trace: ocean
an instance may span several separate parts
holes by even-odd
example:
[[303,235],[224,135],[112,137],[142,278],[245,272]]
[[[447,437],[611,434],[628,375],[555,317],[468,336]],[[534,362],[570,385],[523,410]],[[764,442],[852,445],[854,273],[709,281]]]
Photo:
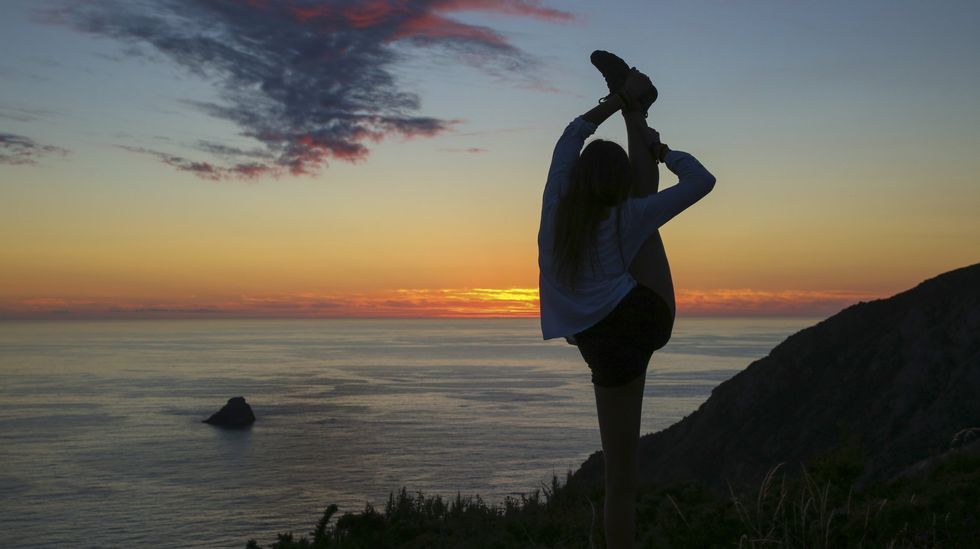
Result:
[[[448,497],[477,495],[491,503],[530,492],[576,468],[601,446],[588,369],[572,345],[541,341],[537,319],[457,320],[221,320],[0,322],[0,540],[31,547],[243,547],[250,537],[269,545],[279,532],[309,533],[327,505],[335,502],[342,512],[363,510],[367,502],[381,510],[390,492],[401,489]],[[679,318],[671,342],[653,356],[646,383],[641,432],[659,431],[697,409],[715,387],[761,357],[790,334],[815,323],[816,319]],[[245,396],[259,419],[249,431],[225,431],[200,422],[234,396]]]

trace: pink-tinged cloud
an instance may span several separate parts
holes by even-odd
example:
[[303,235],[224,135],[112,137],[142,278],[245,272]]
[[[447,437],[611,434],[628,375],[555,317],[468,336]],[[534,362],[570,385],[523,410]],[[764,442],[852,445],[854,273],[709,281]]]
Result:
[[423,43],[445,39],[464,41],[473,41],[502,48],[509,48],[508,43],[504,37],[488,28],[465,24],[431,13],[423,13],[414,17],[406,19],[401,23],[390,37],[391,40],[414,39]]
[[311,6],[296,6],[290,7],[290,12],[297,21],[304,24],[316,19],[319,19],[329,17],[334,11],[330,6],[324,5],[315,5]]
[[370,144],[395,136],[402,138],[430,137],[450,129],[455,121],[419,116],[419,96],[402,88],[394,72],[409,50],[400,44],[449,51],[463,62],[496,75],[511,74],[538,86],[533,57],[512,45],[506,37],[491,28],[453,20],[453,13],[476,12],[554,22],[572,21],[572,15],[531,0],[170,0],[154,2],[103,0],[96,2],[61,0],[60,7],[46,11],[43,20],[128,44],[127,53],[154,60],[164,57],[215,84],[219,102],[185,101],[181,104],[236,125],[244,137],[253,139],[262,150],[257,154],[226,153],[230,147],[204,147],[183,143],[192,152],[135,150],[149,152],[176,169],[210,180],[265,175],[314,175],[332,161],[357,162],[368,157]]
[[[48,297],[0,301],[0,319],[87,318],[230,318],[239,317],[272,318],[533,318],[539,315],[538,288],[466,288],[460,289],[400,289],[368,293],[325,294],[321,293],[304,293],[288,295],[246,295],[209,299],[152,299],[104,302],[87,299],[67,299]],[[765,291],[745,289],[723,289],[719,290],[679,290],[678,295],[678,315],[682,316],[795,316],[818,317],[829,316],[854,303],[884,297],[861,292],[837,291]]]
[[527,1],[473,0],[441,0],[433,3],[436,11],[451,12],[457,11],[462,12],[469,11],[495,13],[507,15],[530,17],[542,20],[561,22],[569,22],[575,20],[575,16],[568,12],[542,6],[540,2]]
[[345,9],[343,14],[349,24],[355,28],[369,28],[383,23],[387,18],[391,17],[396,10],[389,1],[376,0],[370,1],[371,0],[358,3]]

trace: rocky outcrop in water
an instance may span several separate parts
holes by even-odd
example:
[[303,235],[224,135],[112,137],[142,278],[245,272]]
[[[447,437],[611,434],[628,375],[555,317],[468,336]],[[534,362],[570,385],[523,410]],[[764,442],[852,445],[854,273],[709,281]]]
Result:
[[218,411],[202,422],[220,427],[227,428],[245,428],[250,426],[255,422],[256,418],[249,404],[245,401],[244,397],[233,397]]
[[[855,305],[786,339],[763,358],[718,387],[698,410],[667,429],[641,437],[639,450],[642,481],[658,483],[693,480],[723,491],[732,486],[756,485],[769,468],[782,461],[790,469],[846,446],[861,456],[865,468],[858,482],[887,479],[918,462],[972,442],[980,425],[980,263],[940,275],[893,297]],[[602,452],[592,454],[573,477],[574,482],[602,483]]]

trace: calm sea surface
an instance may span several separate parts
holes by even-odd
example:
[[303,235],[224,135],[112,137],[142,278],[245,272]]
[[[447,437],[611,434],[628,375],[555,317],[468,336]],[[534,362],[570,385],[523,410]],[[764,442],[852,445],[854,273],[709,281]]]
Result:
[[[336,503],[342,511],[360,511],[368,501],[381,510],[389,492],[402,488],[447,496],[479,494],[490,503],[531,491],[579,464],[600,446],[588,369],[574,348],[562,342],[541,342],[537,320],[147,320],[88,322],[0,322],[0,539],[28,546],[73,547],[154,546],[243,547],[249,537],[268,545],[279,531],[309,532],[327,504]],[[766,353],[788,335],[816,321],[804,319],[681,319],[668,346],[655,354],[647,377],[642,432],[659,431],[697,409],[714,387]],[[259,418],[251,430],[228,433],[200,422],[232,396],[245,396]]]

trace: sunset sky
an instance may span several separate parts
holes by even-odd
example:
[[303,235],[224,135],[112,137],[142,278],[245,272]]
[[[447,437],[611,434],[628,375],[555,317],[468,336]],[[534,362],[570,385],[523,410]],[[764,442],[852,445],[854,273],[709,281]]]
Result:
[[[97,318],[255,316],[532,316],[537,314],[537,231],[543,185],[553,143],[566,124],[606,94],[603,79],[587,60],[592,49],[610,49],[650,75],[661,93],[648,118],[671,147],[694,153],[719,179],[713,193],[662,229],[677,286],[679,314],[828,315],[853,302],[891,295],[941,272],[980,261],[980,1],[695,1],[373,0],[360,2],[299,0],[3,0],[0,16],[0,318]],[[626,144],[621,120],[613,117],[596,134]]]

